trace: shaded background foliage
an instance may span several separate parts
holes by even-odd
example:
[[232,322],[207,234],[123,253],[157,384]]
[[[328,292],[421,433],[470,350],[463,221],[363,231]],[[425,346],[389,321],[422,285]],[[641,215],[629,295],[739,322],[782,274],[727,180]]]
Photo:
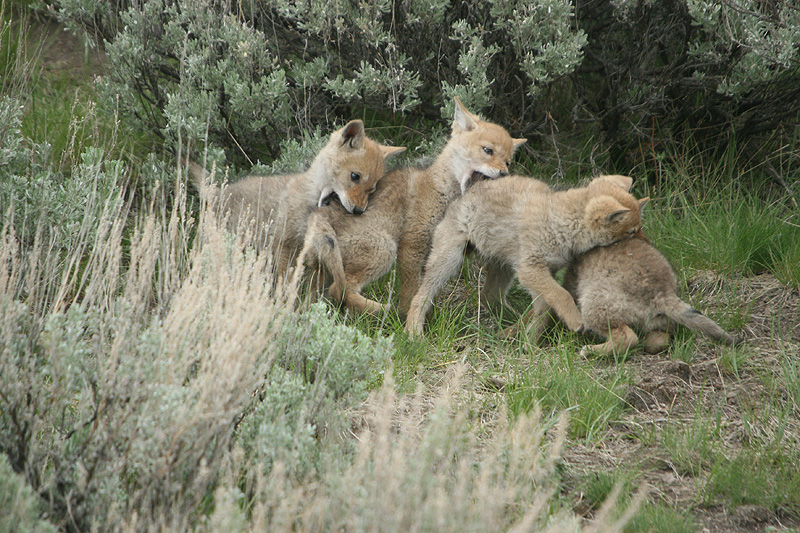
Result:
[[107,100],[134,124],[171,139],[184,134],[222,148],[233,161],[273,160],[280,153],[280,140],[357,116],[367,116],[374,124],[430,126],[449,114],[453,94],[518,135],[534,139],[562,131],[600,136],[608,150],[607,169],[623,171],[641,160],[642,143],[654,151],[689,140],[703,148],[721,148],[734,136],[748,149],[795,126],[800,105],[800,10],[787,1],[613,0],[497,0],[481,3],[435,0],[308,1],[154,0],[140,2],[72,0],[57,2],[52,8],[63,22],[105,42],[112,67],[105,81]]
[[784,127],[783,134],[796,125],[800,101],[800,59],[798,55],[800,11],[789,2],[713,2],[670,0],[664,2],[590,0],[576,2],[577,17],[588,36],[585,59],[573,77],[576,85],[578,114],[585,121],[598,124],[619,156],[638,143],[686,142],[690,134],[693,141],[709,147],[724,148],[734,135],[741,141],[759,141]]

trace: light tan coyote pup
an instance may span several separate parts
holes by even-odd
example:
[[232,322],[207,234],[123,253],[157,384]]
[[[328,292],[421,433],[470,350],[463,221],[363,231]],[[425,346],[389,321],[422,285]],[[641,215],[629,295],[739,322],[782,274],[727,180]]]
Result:
[[566,266],[578,255],[596,246],[609,244],[629,237],[640,230],[640,210],[649,199],[638,200],[628,193],[632,179],[624,176],[607,176],[594,179],[588,186],[562,191],[553,191],[540,181],[522,176],[511,176],[499,180],[478,182],[457,202],[452,205],[437,228],[422,283],[412,302],[405,328],[410,335],[422,334],[426,314],[432,304],[432,299],[460,267],[466,247],[470,243],[482,259],[488,262],[487,287],[484,292],[488,304],[502,298],[515,275],[533,298],[532,308],[523,319],[523,325],[538,317],[542,310],[551,307],[572,331],[579,331],[582,325],[581,315],[572,297],[553,277],[553,273]]
[[270,176],[253,175],[219,188],[208,184],[208,174],[201,166],[189,159],[188,166],[191,179],[205,198],[210,199],[217,195],[221,212],[229,214],[229,226],[233,231],[242,225],[253,224],[254,243],[259,249],[270,243],[278,256],[278,274],[284,274],[303,245],[309,216],[313,210],[324,203],[334,193],[348,214],[360,215],[367,210],[370,195],[383,175],[385,158],[402,152],[405,148],[380,145],[367,137],[362,120],[353,120],[339,130],[331,134],[329,142],[317,155],[306,172],[297,174]]
[[429,251],[434,229],[450,203],[461,196],[473,182],[507,175],[510,162],[516,149],[526,139],[513,139],[503,127],[485,121],[470,112],[456,99],[451,138],[429,168],[405,168],[392,171],[380,181],[370,201],[370,209],[360,217],[349,216],[335,203],[313,214],[306,245],[333,280],[328,292],[331,298],[354,312],[380,313],[385,309],[384,305],[364,297],[360,292],[363,287],[388,272],[397,259],[400,282],[400,314],[404,315],[419,284],[424,263]]
[[667,348],[672,327],[676,322],[726,345],[733,345],[740,342],[712,320],[692,308],[677,296],[677,277],[665,257],[640,234],[633,238],[604,247],[595,248],[583,254],[567,268],[563,285],[573,296],[581,311],[584,326],[607,340],[601,344],[586,346],[580,352],[584,355],[591,352],[608,355],[625,352],[638,343],[638,337],[633,328],[644,336],[644,349],[649,353],[657,353]]

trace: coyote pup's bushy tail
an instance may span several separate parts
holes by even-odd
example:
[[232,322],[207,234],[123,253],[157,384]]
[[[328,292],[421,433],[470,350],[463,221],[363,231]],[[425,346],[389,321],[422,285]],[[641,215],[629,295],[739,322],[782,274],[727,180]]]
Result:
[[734,346],[741,343],[742,339],[732,336],[724,330],[715,322],[675,296],[673,300],[668,303],[666,311],[667,316],[672,320],[692,330],[702,333],[716,341],[725,345]]
[[204,167],[186,155],[181,156],[181,165],[185,167],[187,170],[192,183],[197,190],[201,195],[209,189],[213,189],[213,185],[211,177],[213,175],[207,171]]

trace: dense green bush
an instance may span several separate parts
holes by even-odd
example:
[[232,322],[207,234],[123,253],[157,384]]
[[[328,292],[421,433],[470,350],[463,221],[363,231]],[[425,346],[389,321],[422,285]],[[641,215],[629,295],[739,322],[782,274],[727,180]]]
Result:
[[393,124],[406,122],[393,114],[402,113],[414,121],[449,116],[453,94],[520,136],[532,138],[526,150],[536,149],[536,134],[568,133],[577,128],[583,138],[602,133],[612,157],[598,164],[627,172],[633,164],[653,158],[666,144],[686,141],[685,132],[690,130],[701,147],[724,145],[730,137],[759,140],[796,123],[800,105],[800,12],[787,3],[758,1],[648,0],[494,0],[484,3],[438,0],[373,0],[357,4],[344,0],[297,3],[284,0],[245,2],[231,0],[116,2],[84,0],[55,2],[62,21],[106,39],[111,68],[105,82],[107,101],[133,123],[170,139],[192,137],[225,148],[231,160],[267,161],[279,155],[281,140],[363,114]]
[[44,520],[39,519],[40,506],[35,494],[25,482],[23,476],[15,473],[9,464],[7,457],[0,453],[0,509],[4,510],[0,516],[0,533],[44,533],[55,532],[56,528]]
[[[241,424],[238,442],[245,449],[247,458],[262,467],[260,474],[268,475],[276,461],[280,461],[287,474],[297,479],[302,479],[321,468],[330,468],[341,461],[341,457],[352,443],[340,438],[349,428],[348,410],[358,407],[366,398],[368,389],[388,365],[393,349],[391,338],[379,337],[374,341],[354,328],[336,323],[326,304],[314,304],[306,313],[287,317],[276,341],[275,351],[278,355],[257,402]],[[324,457],[327,467],[319,466],[320,457]],[[246,476],[254,479],[258,472],[247,472]]]
[[[419,530],[460,531],[480,523],[482,529],[553,524],[553,530],[580,530],[579,518],[553,501],[555,468],[564,438],[563,424],[552,443],[545,444],[546,425],[537,417],[522,416],[512,425],[503,411],[476,419],[456,374],[435,390],[421,388],[418,393],[397,397],[389,371],[380,385],[394,347],[390,337],[371,338],[339,322],[322,303],[293,314],[295,287],[275,288],[267,256],[245,249],[212,215],[203,212],[187,265],[178,260],[186,243],[188,221],[177,211],[142,216],[124,246],[114,232],[95,232],[103,262],[92,251],[80,276],[59,275],[62,285],[84,284],[81,296],[69,301],[40,302],[48,294],[33,287],[23,295],[18,288],[42,277],[37,271],[50,263],[22,250],[9,220],[0,234],[0,410],[0,456],[8,458],[8,468],[0,461],[0,474],[15,472],[0,483],[0,499],[13,497],[18,523],[49,531],[49,524],[38,522],[37,494],[43,515],[60,530],[304,530]],[[76,263],[88,247],[69,249],[67,265]],[[105,213],[98,224],[116,224],[120,213]],[[62,286],[58,295],[72,292]]]
[[[337,324],[323,304],[291,315],[293,287],[275,293],[267,254],[256,255],[222,232],[211,216],[201,221],[202,239],[195,242],[186,265],[181,260],[189,222],[176,209],[163,224],[153,215],[141,218],[124,244],[116,231],[94,231],[93,248],[81,242],[68,250],[27,251],[13,232],[13,219],[7,219],[0,234],[0,435],[0,453],[46,503],[47,514],[57,526],[68,530],[111,529],[184,529],[197,521],[223,475],[268,476],[277,460],[298,479],[343,462],[353,445],[341,436],[349,426],[347,413],[365,399],[368,387],[377,383],[393,349],[391,338],[372,340],[351,328]],[[99,220],[84,223],[119,228],[120,212],[105,211]],[[239,449],[250,468],[242,473],[232,459]],[[83,166],[72,174],[76,180],[92,173]],[[66,253],[66,260],[54,263],[45,256]],[[43,278],[56,285],[55,291],[40,288]],[[31,516],[30,504],[20,504],[19,512]]]
[[624,168],[634,160],[653,157],[664,148],[664,142],[684,142],[726,148],[731,138],[760,140],[772,135],[783,126],[794,127],[800,107],[800,11],[786,2],[677,0],[578,0],[576,10],[578,24],[588,35],[585,59],[574,77],[577,97],[574,112],[581,122],[599,123]]
[[[182,135],[228,147],[229,155],[263,159],[277,156],[281,140],[318,127],[328,130],[331,119],[347,119],[363,107],[381,116],[404,111],[440,120],[441,106],[449,117],[454,94],[475,110],[530,101],[547,84],[570,73],[581,58],[586,36],[574,28],[571,3],[561,0],[499,0],[486,4],[425,0],[398,2],[378,0],[356,5],[347,0],[300,2],[282,1],[239,2],[229,1],[145,1],[119,11],[113,25],[109,3],[93,0],[58,3],[60,18],[74,26],[82,23],[92,35],[105,35],[112,68],[105,82],[109,102],[136,124],[172,139]],[[503,113],[503,120],[519,131],[532,117],[524,106],[512,105],[523,114],[509,122],[510,113]]]

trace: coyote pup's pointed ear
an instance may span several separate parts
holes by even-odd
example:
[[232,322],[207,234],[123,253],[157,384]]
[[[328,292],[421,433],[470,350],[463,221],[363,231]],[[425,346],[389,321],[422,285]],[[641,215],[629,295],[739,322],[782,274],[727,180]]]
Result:
[[479,118],[468,111],[457,97],[454,97],[455,103],[454,121],[452,129],[454,130],[469,131],[475,128],[479,119]]
[[391,146],[379,145],[379,148],[382,154],[385,159],[401,153],[407,149],[404,147],[395,147]]
[[642,211],[649,202],[650,198],[648,197],[646,197],[639,200],[639,206],[640,212]]
[[522,138],[516,139],[512,138],[512,142],[513,150],[516,151],[522,144],[526,143],[527,139],[526,138]]
[[596,179],[604,180],[608,181],[621,188],[629,193],[633,183],[633,178],[627,176],[619,175],[605,175],[597,178]]
[[619,223],[626,213],[630,212],[630,209],[618,209],[607,214],[605,219],[608,224],[614,224]]
[[347,124],[340,130],[341,134],[341,147],[348,146],[353,149],[360,149],[364,147],[365,141],[365,130],[363,122],[360,120],[353,120]]

